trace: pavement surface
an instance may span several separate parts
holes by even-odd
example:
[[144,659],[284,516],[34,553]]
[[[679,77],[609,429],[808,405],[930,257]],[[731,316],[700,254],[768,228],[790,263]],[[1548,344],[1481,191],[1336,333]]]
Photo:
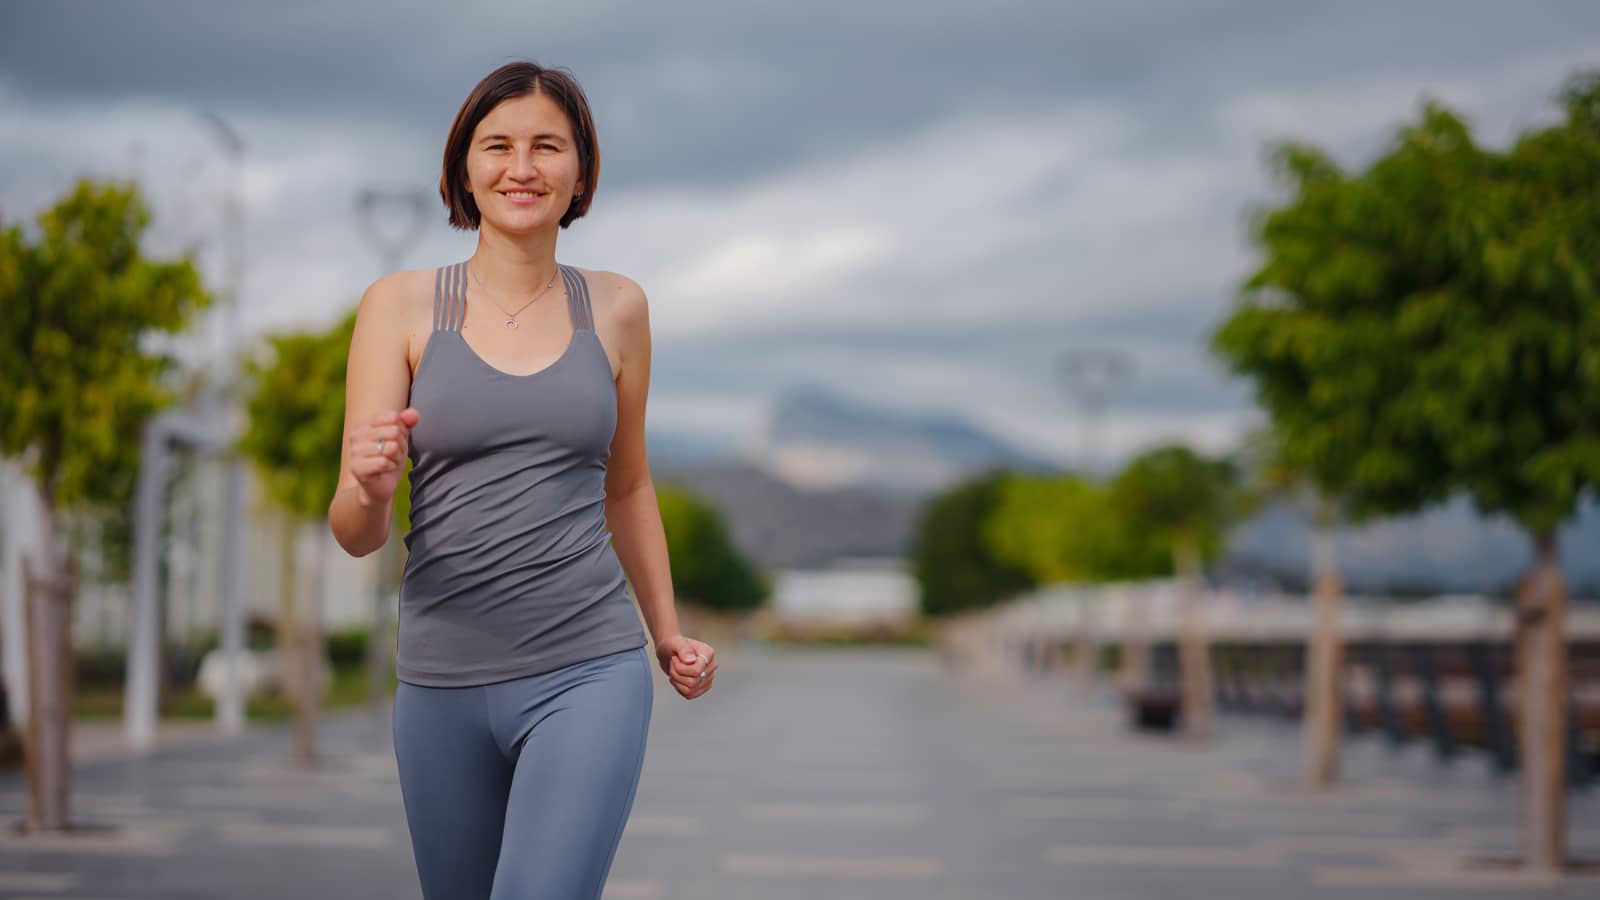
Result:
[[[787,651],[751,645],[724,649],[716,691],[687,704],[660,680],[645,772],[605,896],[614,900],[817,900],[944,898],[1046,900],[1189,897],[1270,898],[1600,897],[1600,876],[1544,880],[1490,863],[1516,851],[1515,783],[1492,776],[1483,760],[1469,754],[1441,767],[1422,745],[1393,749],[1373,736],[1354,737],[1345,748],[1345,785],[1324,793],[1297,786],[1298,734],[1292,723],[1223,717],[1218,739],[1207,745],[1127,733],[1109,696],[1061,679],[980,680],[944,669],[935,654],[891,651]],[[136,757],[118,751],[114,729],[79,727],[73,803],[75,820],[102,827],[67,836],[27,836],[0,829],[0,899],[145,900],[320,898],[406,900],[420,896],[384,720],[359,714],[324,719],[318,768],[290,764],[287,731],[263,728],[222,740],[192,726],[169,729],[156,752]],[[1600,860],[1600,791],[1569,793],[1569,833],[1574,855]],[[0,821],[20,820],[26,799],[20,771],[0,773]]]

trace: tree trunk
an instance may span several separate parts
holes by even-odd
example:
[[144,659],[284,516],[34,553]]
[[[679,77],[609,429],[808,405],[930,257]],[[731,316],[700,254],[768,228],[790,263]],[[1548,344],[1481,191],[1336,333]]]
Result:
[[71,566],[58,543],[55,513],[42,489],[40,493],[41,533],[38,551],[39,572],[28,558],[24,558],[24,633],[26,637],[28,676],[28,713],[24,739],[28,803],[26,825],[28,831],[64,831],[69,828],[71,699],[73,686],[71,633],[72,601],[75,588]]
[[1144,597],[1144,590],[1128,590],[1124,595],[1125,600],[1120,657],[1120,676],[1122,688],[1125,693],[1132,693],[1147,688],[1150,676],[1149,616]]
[[285,513],[282,523],[281,547],[280,606],[278,626],[279,657],[284,689],[293,710],[293,756],[296,761],[309,765],[315,758],[314,725],[306,716],[307,698],[310,692],[305,644],[297,614],[297,596],[300,591],[299,543],[301,527],[293,517]]
[[317,758],[316,739],[321,701],[326,689],[326,654],[322,630],[322,592],[326,546],[322,529],[302,529],[301,533],[309,542],[307,564],[302,567],[298,624],[302,690],[296,702],[296,735],[297,757],[306,764],[314,764]]
[[1518,743],[1521,766],[1521,841],[1525,865],[1542,873],[1554,873],[1565,864],[1565,749],[1566,650],[1564,635],[1565,586],[1554,533],[1534,536],[1534,566],[1517,599],[1515,647],[1518,709]]
[[389,676],[392,669],[389,647],[389,601],[394,585],[400,580],[395,576],[400,556],[400,543],[397,524],[391,523],[391,533],[380,551],[376,562],[373,619],[368,641],[367,654],[369,693],[368,703],[375,720],[381,721],[386,707]]
[[1342,585],[1334,557],[1333,537],[1330,529],[1320,525],[1313,533],[1313,570],[1315,618],[1304,681],[1304,778],[1311,787],[1328,787],[1339,778],[1339,750],[1342,733],[1343,685],[1343,643],[1341,631]]
[[1174,561],[1179,580],[1179,635],[1182,717],[1185,733],[1192,738],[1210,739],[1214,730],[1214,701],[1213,678],[1208,642],[1201,607],[1201,563],[1199,549],[1193,538],[1184,537],[1174,544]]
[[1073,675],[1085,684],[1092,684],[1098,670],[1098,649],[1096,597],[1087,592],[1080,596],[1080,614],[1077,626],[1073,651]]

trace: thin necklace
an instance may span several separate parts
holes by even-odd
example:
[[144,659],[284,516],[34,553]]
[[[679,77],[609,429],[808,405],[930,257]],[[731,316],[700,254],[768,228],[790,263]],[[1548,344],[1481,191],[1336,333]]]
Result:
[[557,269],[543,288],[517,310],[513,312],[507,311],[494,297],[475,269],[469,268],[474,279],[484,291],[489,300],[507,316],[504,327],[508,329],[515,329],[519,327],[515,318],[541,297],[552,287],[559,269],[559,263]]

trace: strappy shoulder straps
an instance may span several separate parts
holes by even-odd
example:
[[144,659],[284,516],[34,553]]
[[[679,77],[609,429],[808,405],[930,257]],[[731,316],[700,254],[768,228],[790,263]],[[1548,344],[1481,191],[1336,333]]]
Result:
[[[437,331],[460,331],[464,322],[466,307],[466,288],[467,268],[464,262],[437,268],[433,313],[433,328]],[[586,279],[580,271],[570,266],[558,265],[565,286],[570,320],[575,331],[594,331],[592,308]]]
[[565,284],[568,301],[569,313],[575,331],[594,331],[594,326],[589,293],[586,279],[580,271],[570,266],[562,265],[560,269]]
[[465,286],[466,264],[463,262],[437,269],[433,315],[433,328],[437,331],[460,331],[464,321],[465,311]]

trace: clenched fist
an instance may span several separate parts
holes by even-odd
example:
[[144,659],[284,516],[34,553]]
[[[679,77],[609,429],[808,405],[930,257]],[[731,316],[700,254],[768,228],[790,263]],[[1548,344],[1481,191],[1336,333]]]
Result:
[[359,484],[364,500],[368,502],[387,503],[394,496],[408,453],[410,432],[419,422],[419,412],[409,407],[403,410],[378,414],[365,426],[351,429],[347,456],[350,471]]

